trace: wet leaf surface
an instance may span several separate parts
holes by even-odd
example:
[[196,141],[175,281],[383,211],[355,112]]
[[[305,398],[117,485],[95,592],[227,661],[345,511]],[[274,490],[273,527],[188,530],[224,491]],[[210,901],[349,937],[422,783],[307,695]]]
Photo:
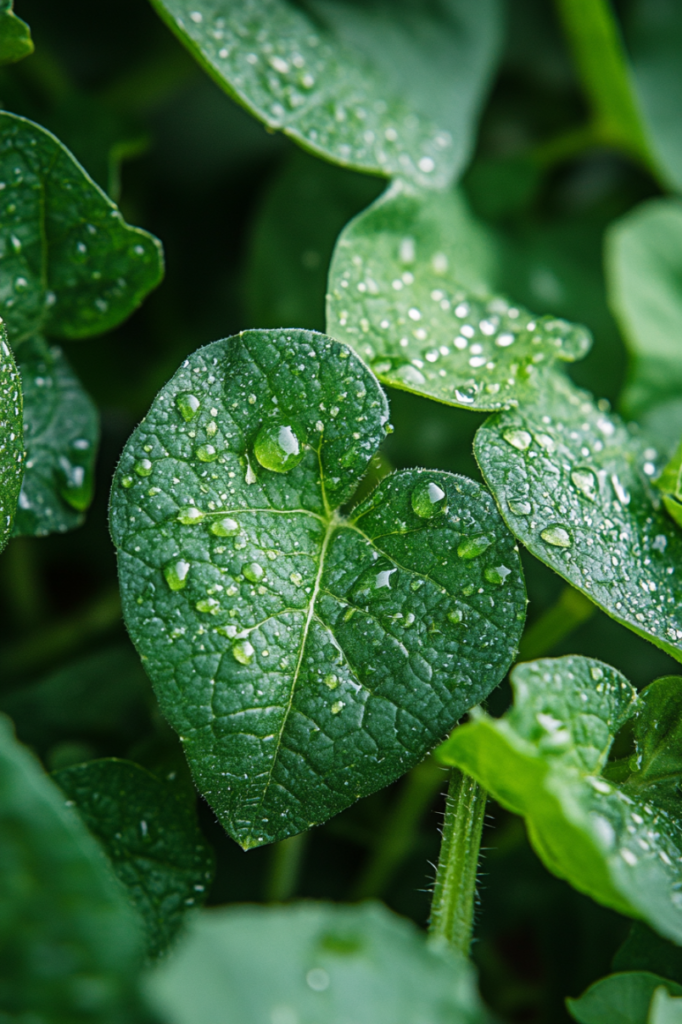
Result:
[[22,393],[20,376],[6,338],[6,332],[0,320],[0,551],[4,547],[11,533],[24,471],[25,456],[23,436]]

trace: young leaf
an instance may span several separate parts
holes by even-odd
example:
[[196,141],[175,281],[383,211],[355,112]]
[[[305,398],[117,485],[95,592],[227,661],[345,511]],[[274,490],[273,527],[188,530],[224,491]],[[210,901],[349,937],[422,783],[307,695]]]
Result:
[[0,917],[0,990],[7,1019],[44,1021],[48,1024],[122,1024],[129,1016],[126,1009],[139,964],[141,944],[137,920],[95,840],[89,834],[75,812],[64,806],[64,796],[43,772],[35,758],[13,738],[10,721],[0,715],[0,899],[3,908]]
[[159,241],[145,231],[127,226],[115,206],[58,140],[46,130],[21,117],[0,110],[0,249],[2,256],[0,275],[0,313],[5,319],[11,343],[15,350],[20,342],[40,332],[66,338],[84,338],[111,329],[127,317],[159,282],[163,272],[162,251]]
[[487,282],[492,276],[496,255],[493,239],[472,218],[458,193],[423,193],[397,181],[374,204],[346,227],[339,239],[331,267],[327,314],[327,333],[348,343],[366,360],[383,383],[461,407],[479,410],[495,410],[515,405],[537,367],[559,359],[574,360],[586,355],[591,341],[588,331],[552,317],[537,318],[499,297],[490,297]]
[[[439,750],[441,761],[458,766],[479,781],[503,806],[525,817],[532,845],[549,870],[592,898],[626,915],[640,919],[674,942],[682,943],[682,800],[678,787],[682,769],[679,748],[682,677],[672,677],[655,682],[639,696],[619,672],[591,659],[573,656],[521,664],[512,673],[515,707],[499,720],[482,714],[470,724],[458,728]],[[629,719],[634,723],[635,755],[624,764],[605,764],[617,731]],[[663,738],[658,736],[658,714],[665,725]]]
[[95,405],[78,380],[59,346],[50,346],[38,335],[23,343],[18,349],[17,358],[24,389],[24,441],[27,450],[25,471],[14,527],[14,534],[42,536],[75,528],[81,524],[93,497],[95,460],[99,436],[99,418]]
[[382,175],[408,177],[428,187],[443,188],[461,171],[471,152],[477,116],[495,64],[500,38],[500,9],[496,0],[481,0],[474,9],[464,0],[446,0],[415,5],[407,0],[397,0],[388,6],[376,0],[361,4],[320,0],[253,0],[238,7],[226,0],[152,0],[158,12],[214,79],[269,128],[284,131],[303,147],[338,164]]
[[169,783],[162,781],[142,767],[125,760],[103,759],[69,767],[54,773],[54,779],[77,809],[90,832],[102,843],[117,876],[126,887],[135,906],[144,921],[148,953],[153,958],[167,950],[180,928],[187,910],[204,902],[214,871],[213,853],[198,827],[194,803],[188,803]]
[[659,505],[659,498],[650,481],[657,473],[658,453],[587,393],[576,388],[561,374],[544,374],[534,389],[533,401],[520,408],[490,417],[476,433],[475,456],[510,529],[532,552],[616,620],[654,643],[678,660],[682,660],[682,535]]
[[403,774],[470,708],[497,686],[512,660],[525,616],[525,592],[518,554],[489,496],[478,483],[445,472],[405,471],[387,477],[346,519],[338,510],[351,498],[385,434],[388,415],[386,399],[374,377],[347,347],[310,331],[250,331],[196,351],[163,389],[124,450],[111,493],[111,529],[116,544],[125,620],[156,689],[164,714],[181,736],[196,782],[230,833],[245,849],[280,839],[322,821]]
[[654,482],[662,494],[663,504],[673,520],[682,527],[682,441],[670,461],[664,468],[660,475]]
[[0,0],[0,66],[16,62],[33,53],[34,49],[29,26],[13,13],[13,0]]
[[145,986],[152,1005],[168,1024],[211,1024],[216,1020],[258,1021],[342,1024],[352,1020],[356,1024],[452,1024],[483,1024],[488,1018],[476,993],[472,965],[446,948],[430,945],[415,925],[372,901],[355,906],[309,902],[282,907],[254,907],[222,908],[197,915],[189,926],[189,934],[175,954],[148,975]]
[[630,972],[611,975],[598,981],[589,987],[578,999],[566,999],[567,1007],[573,1019],[581,1024],[654,1024],[648,1013],[655,993],[662,988],[665,993],[670,993],[674,996],[682,995],[682,986],[649,972]]
[[22,406],[22,393],[20,377],[7,341],[7,334],[0,319],[0,552],[4,547],[11,533],[23,477],[25,457],[23,437]]

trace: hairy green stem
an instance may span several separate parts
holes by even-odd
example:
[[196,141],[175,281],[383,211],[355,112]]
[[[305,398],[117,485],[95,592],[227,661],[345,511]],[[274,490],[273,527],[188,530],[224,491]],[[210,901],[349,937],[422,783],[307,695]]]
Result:
[[475,780],[457,769],[453,769],[450,776],[442,835],[442,839],[431,910],[430,933],[434,938],[445,941],[452,948],[468,957],[472,938],[476,881],[482,830],[484,821],[487,795]]

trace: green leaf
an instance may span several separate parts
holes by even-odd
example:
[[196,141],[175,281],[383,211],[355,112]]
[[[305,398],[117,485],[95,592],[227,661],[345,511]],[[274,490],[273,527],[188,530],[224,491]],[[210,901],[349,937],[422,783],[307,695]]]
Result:
[[646,971],[654,973],[682,984],[682,948],[660,937],[641,921],[634,921],[628,936],[613,958],[612,967],[615,972],[636,971]]
[[6,331],[0,319],[0,551],[4,548],[11,533],[24,471],[25,456],[23,440],[22,392],[20,376],[7,341]]
[[678,525],[682,527],[682,441],[670,461],[664,468],[659,476],[654,482],[656,486],[661,492],[664,505],[671,517]]
[[525,615],[525,593],[518,553],[489,496],[478,483],[445,472],[408,470],[389,476],[346,519],[338,510],[351,498],[385,434],[388,403],[374,377],[347,347],[310,331],[250,331],[196,351],[165,386],[125,448],[112,488],[111,529],[116,544],[125,620],[157,692],[165,716],[181,736],[197,784],[230,833],[245,849],[286,837],[322,821],[403,774],[469,709],[498,685],[513,658]]
[[682,1024],[682,992],[678,995],[671,995],[668,990],[669,983],[667,982],[655,990],[652,999],[647,1024]]
[[93,497],[95,460],[99,437],[99,419],[97,409],[73,372],[61,349],[36,335],[18,348],[17,358],[24,389],[24,442],[27,450],[25,471],[14,527],[14,534],[42,536],[75,528],[81,524]]
[[238,6],[224,0],[152,0],[158,12],[218,84],[270,129],[282,130],[303,147],[338,164],[381,175],[408,177],[428,187],[444,187],[461,171],[471,153],[476,121],[497,57],[501,32],[500,8],[496,0],[484,0],[473,8],[464,0],[433,0],[417,5],[409,0],[396,0],[388,6],[379,0],[363,3],[321,0],[254,0]]
[[0,66],[16,62],[33,53],[34,49],[29,26],[13,13],[13,0],[0,0]]
[[[505,807],[525,817],[531,843],[547,868],[582,892],[625,915],[641,919],[673,942],[682,943],[682,802],[678,788],[679,776],[661,777],[659,767],[676,760],[671,748],[681,725],[664,714],[666,739],[659,745],[656,714],[682,706],[682,677],[672,677],[652,683],[640,696],[618,671],[581,655],[521,664],[513,670],[514,708],[499,720],[480,713],[472,723],[458,728],[439,750],[440,759],[469,773]],[[634,724],[635,754],[623,765],[605,763],[617,731],[629,720]],[[616,775],[624,779],[619,784],[611,781]]]
[[588,331],[552,317],[537,318],[500,297],[491,297],[487,281],[493,276],[496,254],[494,241],[473,219],[457,193],[424,193],[396,181],[375,204],[348,225],[339,239],[331,268],[326,331],[351,345],[366,360],[383,383],[467,409],[494,410],[515,405],[539,365],[547,365],[557,358],[572,360],[585,356],[591,341]]
[[89,830],[103,845],[115,872],[130,894],[132,903],[143,918],[149,955],[154,958],[166,950],[178,933],[188,908],[203,904],[214,873],[213,854],[198,826],[194,802],[183,799],[173,786],[132,762],[112,758],[93,761],[60,770],[52,776],[78,811]]
[[8,719],[0,717],[0,925],[0,1001],[7,1020],[44,1021],[48,1024],[122,1024],[129,1019],[130,996],[139,964],[141,946],[136,914],[131,910],[100,849],[73,811],[64,806],[63,794],[43,772],[31,754],[14,740]]
[[118,210],[55,137],[37,124],[0,110],[0,253],[3,259],[0,274],[0,308],[13,347],[40,332],[66,338],[84,338],[112,329],[134,311],[149,291],[159,283],[163,273],[162,246],[150,233],[126,225]]
[[549,373],[540,378],[529,405],[490,417],[476,433],[475,452],[480,468],[510,529],[532,552],[616,620],[682,661],[682,535],[660,507],[659,493],[650,485],[660,463],[658,454],[645,439],[630,431],[615,415],[608,413],[608,403],[598,402],[561,375]]
[[655,1024],[648,1012],[655,992],[661,989],[674,995],[682,995],[682,986],[649,972],[632,972],[611,975],[598,981],[589,987],[578,999],[566,999],[567,1006],[572,1017],[580,1024]]
[[352,906],[308,901],[284,907],[255,907],[221,908],[198,915],[190,925],[190,933],[177,952],[150,975],[145,983],[152,1005],[168,1024],[213,1024],[214,1020],[271,1021],[275,1024],[344,1024],[352,1020],[356,1024],[452,1024],[483,1024],[488,1018],[476,994],[472,965],[449,950],[429,943],[415,925],[372,901]]

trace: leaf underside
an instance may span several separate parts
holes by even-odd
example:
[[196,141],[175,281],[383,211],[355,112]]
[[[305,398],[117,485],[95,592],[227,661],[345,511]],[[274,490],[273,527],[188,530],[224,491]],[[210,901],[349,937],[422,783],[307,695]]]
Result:
[[21,382],[18,371],[6,338],[6,332],[0,320],[0,551],[4,548],[10,535],[21,487],[25,460],[23,436],[22,400]]
[[[156,689],[163,712],[181,736],[196,782],[232,836],[246,848],[289,836],[325,819],[403,774],[501,680],[515,653],[525,614],[525,592],[518,555],[489,495],[475,482],[443,472],[405,471],[386,478],[347,519],[337,512],[351,497],[386,431],[387,402],[375,379],[346,346],[306,331],[254,331],[205,347],[190,357],[160,394],[124,451],[111,494],[111,528],[118,555],[125,620]],[[264,433],[285,430],[298,441],[298,464],[284,472],[273,471],[259,446]]]

